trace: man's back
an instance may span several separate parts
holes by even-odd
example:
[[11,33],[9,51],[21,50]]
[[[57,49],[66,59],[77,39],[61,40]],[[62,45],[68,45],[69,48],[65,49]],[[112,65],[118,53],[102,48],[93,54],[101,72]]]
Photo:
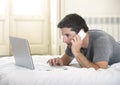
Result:
[[90,54],[86,56],[90,56],[94,58],[92,60],[93,62],[102,61],[108,61],[108,62],[110,65],[114,63],[120,62],[120,44],[114,40],[114,38],[110,35],[105,32],[104,32],[100,30],[91,30],[89,31],[90,37],[90,38],[89,42],[90,40],[89,45],[90,45],[88,49],[89,50],[92,52],[87,54]]

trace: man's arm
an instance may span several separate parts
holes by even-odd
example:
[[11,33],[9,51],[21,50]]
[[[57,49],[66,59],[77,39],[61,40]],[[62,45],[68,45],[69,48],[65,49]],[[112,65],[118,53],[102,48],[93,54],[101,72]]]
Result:
[[107,68],[108,64],[108,62],[106,61],[101,61],[94,63],[89,61],[82,53],[79,53],[75,55],[75,57],[79,64],[83,67],[89,68],[92,67],[96,69],[103,68]]
[[[81,47],[83,42],[82,41],[78,35],[76,37],[75,36],[71,42],[72,42],[72,48],[71,46],[72,52],[74,55],[79,64],[83,67],[88,67],[86,68],[92,67],[96,69],[101,68],[107,68],[108,64],[108,62],[106,61],[101,61],[94,63],[95,62],[90,62],[79,50]],[[98,46],[97,48],[99,48]],[[96,56],[97,56],[97,55],[96,54]],[[102,57],[102,56],[101,55],[101,57]],[[108,56],[107,55],[107,57],[108,57]]]
[[74,59],[70,57],[66,54],[64,54],[61,58],[63,62],[63,65],[69,65],[70,63],[70,62]]

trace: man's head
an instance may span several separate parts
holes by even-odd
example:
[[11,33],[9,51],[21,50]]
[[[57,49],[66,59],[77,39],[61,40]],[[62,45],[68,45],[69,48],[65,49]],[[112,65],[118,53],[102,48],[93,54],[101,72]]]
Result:
[[77,34],[82,28],[86,33],[88,30],[88,29],[87,25],[85,21],[80,15],[76,14],[68,14],[70,15],[66,15],[58,24],[58,28],[62,29],[63,28],[71,28],[71,31],[75,31]]
[[83,29],[85,33],[86,31],[87,33],[88,29],[87,25],[85,21],[80,15],[76,14],[68,14],[70,15],[66,15],[58,24],[58,28],[60,28],[62,32],[63,38],[63,42],[67,44],[69,45],[67,46],[71,46],[71,41],[76,34],[78,34],[78,32],[82,29]]

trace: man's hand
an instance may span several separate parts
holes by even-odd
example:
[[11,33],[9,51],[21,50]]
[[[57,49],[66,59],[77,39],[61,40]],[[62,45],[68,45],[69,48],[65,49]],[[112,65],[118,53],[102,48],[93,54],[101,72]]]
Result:
[[78,54],[80,52],[81,44],[82,46],[82,41],[80,37],[81,36],[76,35],[71,41],[72,45],[71,48],[72,52],[74,55],[74,56]]
[[48,65],[55,66],[63,66],[63,62],[61,58],[57,57],[59,58],[50,59],[46,62],[50,64]]

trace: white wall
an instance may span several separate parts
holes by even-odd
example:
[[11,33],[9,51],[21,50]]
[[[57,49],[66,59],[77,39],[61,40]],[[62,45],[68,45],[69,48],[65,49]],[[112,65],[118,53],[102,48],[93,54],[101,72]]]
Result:
[[120,17],[120,0],[63,0],[65,1],[61,0],[64,4],[65,5],[64,8],[61,8],[65,11],[62,11],[66,14],[68,14],[72,12],[72,13],[76,12],[82,15],[83,16],[95,16],[93,15],[98,16],[117,16],[119,15]]

